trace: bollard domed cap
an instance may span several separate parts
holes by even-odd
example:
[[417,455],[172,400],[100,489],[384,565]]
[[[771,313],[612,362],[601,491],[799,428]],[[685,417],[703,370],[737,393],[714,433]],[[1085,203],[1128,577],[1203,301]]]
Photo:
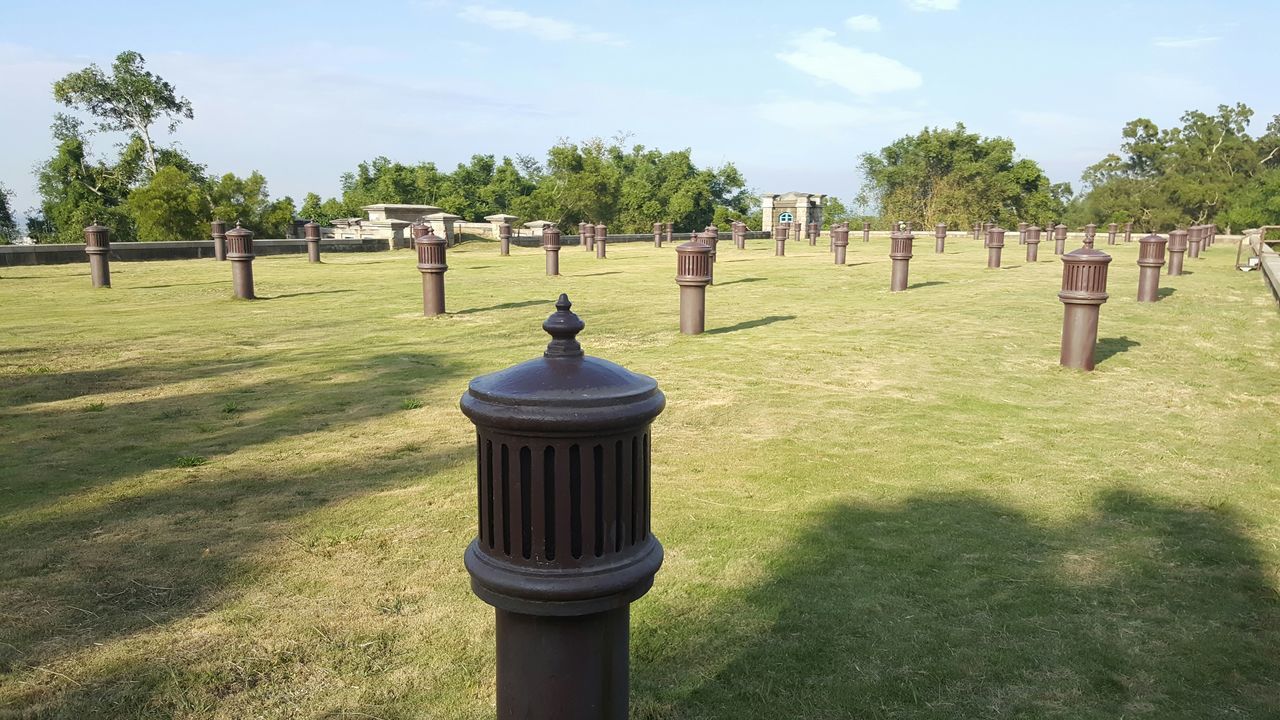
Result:
[[309,220],[308,222],[304,224],[303,228],[310,227],[319,227],[319,224],[317,223],[313,220]]
[[92,224],[84,228],[84,232],[89,233],[95,233],[108,232],[110,228],[100,225],[95,218]]
[[240,223],[238,221],[234,228],[226,233],[226,237],[252,237],[253,233],[249,230],[241,227]]
[[564,434],[594,433],[643,425],[658,415],[665,406],[665,398],[653,378],[632,372],[610,361],[585,355],[575,336],[586,326],[573,311],[567,295],[561,294],[554,313],[543,323],[543,329],[553,337],[542,356],[494,373],[473,379],[461,400],[461,409],[476,425],[512,431]]

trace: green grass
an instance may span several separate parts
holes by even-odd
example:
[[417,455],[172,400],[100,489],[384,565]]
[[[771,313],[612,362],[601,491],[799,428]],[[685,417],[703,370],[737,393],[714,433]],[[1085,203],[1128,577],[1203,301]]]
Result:
[[887,241],[864,245],[854,234],[847,267],[833,267],[825,250],[792,243],[781,259],[761,240],[742,253],[723,240],[705,336],[679,336],[673,251],[613,244],[605,261],[566,247],[560,279],[545,278],[541,250],[471,243],[449,253],[448,317],[421,318],[420,279],[410,252],[327,256],[319,267],[298,256],[257,259],[258,302],[233,302],[228,265],[213,260],[114,264],[111,290],[92,291],[85,266],[1,268],[0,272],[0,496],[0,718],[487,718],[493,716],[493,612],[471,594],[460,556],[474,533],[474,430],[456,408],[467,379],[538,355],[547,340],[539,326],[563,290],[586,322],[585,350],[658,378],[669,405],[654,425],[654,530],[668,552],[652,591],[633,606],[633,717],[646,720],[697,718],[1272,718],[1280,716],[1280,420],[1280,320],[1259,277],[1232,270],[1233,246],[1220,243],[1179,278],[1161,278],[1167,294],[1158,304],[1135,303],[1137,244],[1112,247],[1111,299],[1102,309],[1098,370],[1089,374],[1058,368],[1060,264],[1043,243],[1041,263],[1025,265],[1016,241],[1007,242],[1005,270],[985,270],[985,251],[961,237],[940,257],[918,237],[909,293],[888,294]]

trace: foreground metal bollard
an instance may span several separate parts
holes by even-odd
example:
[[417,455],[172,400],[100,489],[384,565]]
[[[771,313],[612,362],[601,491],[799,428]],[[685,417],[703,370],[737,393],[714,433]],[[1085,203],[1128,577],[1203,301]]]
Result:
[[1019,222],[1017,225],[1019,236],[1019,244],[1025,244],[1026,240],[1026,233],[1029,223],[1025,222]]
[[846,265],[846,260],[847,248],[849,244],[849,232],[848,228],[842,225],[836,225],[831,228],[830,232],[834,254],[834,263],[837,265]]
[[1133,224],[1132,222],[1126,222],[1124,225],[1124,243],[1130,243],[1131,241],[1132,228]]
[[463,554],[473,593],[496,609],[496,717],[500,720],[627,720],[629,700],[629,605],[648,591],[663,560],[663,548],[651,531],[651,421],[663,411],[666,399],[654,380],[602,359],[585,356],[576,336],[585,326],[563,293],[542,328],[553,337],[541,357],[472,380],[460,401],[461,411],[476,425],[477,535]]
[[1112,259],[1108,254],[1089,248],[1081,248],[1060,257],[1063,263],[1063,280],[1059,298],[1064,305],[1064,318],[1061,342],[1060,362],[1062,366],[1086,370],[1094,369],[1094,354],[1097,340],[1100,305],[1106,302],[1108,296],[1106,290],[1108,265]]
[[219,261],[226,261],[226,243],[225,239],[226,229],[226,223],[219,220],[214,220],[211,224],[211,234],[213,242],[215,259]]
[[305,239],[307,244],[308,259],[310,263],[320,263],[320,225],[312,221],[310,221],[303,226]]
[[1067,227],[1061,223],[1053,228],[1053,236],[1055,243],[1054,255],[1063,255],[1065,251],[1065,242],[1067,238]]
[[1083,246],[1089,248],[1093,248],[1096,234],[1096,225],[1092,223],[1086,225],[1084,229],[1085,235]]
[[865,243],[869,242],[869,236],[870,232],[871,224],[870,222],[864,222],[862,231],[863,235],[863,242]]
[[241,228],[238,221],[235,228],[226,233],[227,251],[226,257],[231,263],[234,296],[241,299],[255,299],[252,265],[255,256],[253,252],[253,233],[246,229]]
[[705,304],[706,286],[712,282],[710,253],[711,247],[704,243],[697,232],[690,241],[677,247],[677,272],[676,281],[680,288],[680,333],[685,334],[701,334],[705,328]]
[[663,239],[663,224],[659,222],[653,223],[653,228],[654,248],[661,248]]
[[499,225],[500,251],[500,256],[509,256],[511,238],[512,236],[512,228],[509,223],[504,222]]
[[891,292],[906,291],[908,283],[909,263],[912,256],[912,246],[914,236],[908,231],[902,230],[891,232],[891,244],[890,257],[892,261],[891,280]]
[[1004,245],[1004,240],[1005,230],[997,227],[992,227],[987,234],[988,262],[987,267],[997,269],[1001,268],[1001,256]]
[[1168,276],[1178,276],[1182,275],[1184,255],[1188,247],[1188,234],[1186,230],[1179,229],[1170,232],[1167,248],[1169,255]]
[[445,240],[434,235],[434,228],[427,227],[425,234],[415,240],[418,262],[417,266],[422,275],[424,316],[433,316],[445,313],[445,297],[444,274],[447,270]]
[[95,221],[91,225],[84,228],[85,250],[90,265],[91,285],[96,288],[110,288],[109,250],[110,252],[109,228],[100,225]]
[[601,223],[595,226],[595,234],[594,238],[596,253],[596,258],[607,258],[607,229],[605,224]]
[[1192,226],[1188,231],[1189,250],[1187,254],[1192,258],[1199,258],[1201,247],[1201,238],[1198,226]]
[[1026,262],[1033,263],[1038,261],[1038,246],[1041,240],[1041,230],[1038,226],[1032,225],[1026,229]]
[[595,247],[595,234],[596,226],[592,223],[586,223],[583,227],[583,231],[580,240],[585,251],[594,251]]
[[1165,263],[1165,251],[1167,240],[1155,234],[1151,234],[1139,239],[1139,255],[1137,261],[1140,271],[1137,295],[1137,302],[1157,302],[1158,296],[1160,270]]
[[773,229],[773,235],[775,242],[775,256],[785,256],[785,245],[787,237],[787,229],[785,224],[781,223]]
[[1115,245],[1118,229],[1118,224],[1113,222],[1108,224],[1108,245]]
[[556,225],[550,224],[543,227],[542,243],[545,254],[546,276],[559,276],[559,255],[561,247],[561,233]]
[[941,254],[945,252],[945,243],[947,236],[947,227],[945,223],[938,223],[935,227],[935,254]]

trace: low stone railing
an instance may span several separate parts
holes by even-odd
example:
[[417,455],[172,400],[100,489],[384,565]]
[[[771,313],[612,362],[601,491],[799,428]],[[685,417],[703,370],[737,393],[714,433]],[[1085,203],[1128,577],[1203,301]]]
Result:
[[[111,261],[165,260],[208,258],[214,258],[213,240],[193,241],[139,242],[111,242],[109,257]],[[84,244],[41,244],[37,245],[0,245],[0,267],[8,266],[82,263],[87,261]],[[327,252],[369,252],[387,249],[387,241],[383,239],[330,239],[321,239],[321,249]],[[306,239],[265,239],[254,241],[255,253],[259,255],[300,254],[308,252]]]

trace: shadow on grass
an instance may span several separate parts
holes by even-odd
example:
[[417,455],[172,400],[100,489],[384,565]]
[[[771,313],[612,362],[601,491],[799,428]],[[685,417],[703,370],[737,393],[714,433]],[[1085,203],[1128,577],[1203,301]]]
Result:
[[846,262],[845,267],[853,267],[869,265],[874,263],[867,261],[869,262],[847,263]]
[[908,290],[949,284],[947,281],[928,281],[926,282],[916,283],[908,286]]
[[801,533],[770,554],[745,590],[710,578],[670,597],[633,630],[635,690],[632,717],[637,720],[775,718],[1115,718],[1141,715],[1160,718],[1277,717],[1280,712],[1280,607],[1260,553],[1232,512],[1171,502],[1122,489],[1098,495],[1087,512],[1059,523],[1032,519],[1013,506],[965,494],[918,497],[890,507],[836,504],[814,514]]
[[350,289],[335,289],[329,290],[308,291],[270,296],[258,296],[256,300],[275,300],[299,297],[307,296],[331,294],[349,293],[354,291]]
[[760,277],[746,277],[726,282],[716,283],[716,287],[721,287],[735,284],[761,282],[766,280],[766,278]]
[[704,333],[710,335],[723,334],[769,325],[778,322],[793,320],[797,317],[793,315],[779,316],[781,315],[774,315],[754,320],[741,322],[734,325],[708,330]]
[[1128,351],[1130,348],[1140,346],[1141,343],[1131,340],[1126,336],[1121,337],[1107,338],[1100,338],[1097,342],[1095,350],[1095,364],[1099,364],[1117,355]]
[[1176,288],[1165,286],[1167,287],[1159,287],[1157,290],[1157,298],[1162,299],[1172,296],[1177,291]]
[[606,272],[589,273],[570,275],[570,277],[589,277],[602,276],[622,274],[622,271],[604,271]]
[[117,289],[126,290],[161,289],[179,287],[186,287],[227,284],[231,283],[231,279],[204,282],[179,283],[145,286],[126,286]]
[[457,315],[463,315],[498,310],[521,308],[538,305],[553,305],[555,300],[527,300],[529,301],[508,302],[485,307],[474,308],[470,308],[450,313]]

